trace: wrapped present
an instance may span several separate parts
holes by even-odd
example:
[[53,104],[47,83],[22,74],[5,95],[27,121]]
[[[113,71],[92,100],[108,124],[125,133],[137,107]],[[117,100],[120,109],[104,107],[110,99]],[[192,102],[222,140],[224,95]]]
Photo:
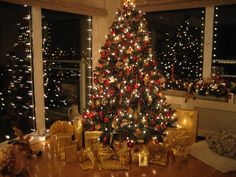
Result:
[[120,161],[121,163],[126,165],[129,164],[130,160],[131,161],[130,151],[132,150],[127,146],[127,142],[117,142],[114,144],[113,142],[115,153]]
[[76,162],[78,160],[77,155],[77,146],[76,144],[72,144],[74,145],[65,146],[65,160],[67,163],[72,162]]
[[103,161],[112,159],[115,155],[112,149],[108,146],[106,146],[102,144],[100,144],[98,148],[97,155],[97,159],[101,162]]
[[148,165],[149,159],[148,161],[149,157],[149,152],[147,148],[146,149],[146,145],[145,147],[143,144],[142,149],[139,153],[139,166],[148,166]]
[[198,112],[196,111],[180,109],[176,109],[176,115],[178,118],[177,123],[176,121],[177,127],[178,128],[168,128],[166,131],[167,136],[165,137],[164,142],[166,146],[173,150],[174,154],[177,155],[181,155],[187,154],[187,147],[195,143],[196,135],[197,124],[197,120]]
[[79,150],[78,153],[78,162],[80,163],[90,160],[90,159],[86,151],[87,150],[83,148]]
[[85,142],[85,148],[90,147],[91,147],[92,150],[96,150],[97,146],[99,146],[100,142],[99,137],[100,139],[100,136],[104,133],[101,131],[85,131],[84,136],[85,140],[84,144]]
[[57,134],[69,134],[73,135],[74,133],[74,128],[72,124],[70,122],[66,121],[62,121],[58,120],[59,121],[55,121],[51,126],[50,125],[49,132],[51,136]]
[[83,118],[79,117],[73,120],[74,131],[75,137],[75,138],[77,141],[78,145],[78,149],[82,148],[83,147],[82,140],[83,126],[82,119]]
[[55,136],[56,142],[56,151],[58,158],[59,156],[62,160],[66,159],[64,158],[65,156],[65,146],[67,146],[71,145],[72,139],[71,135],[65,134],[58,134]]
[[165,139],[164,141],[166,146],[173,150],[174,154],[182,154],[186,151],[188,146],[190,145],[189,140],[190,137],[188,131],[187,131],[183,129],[170,129],[166,131],[168,132],[168,134]]
[[131,153],[131,159],[132,163],[139,163],[139,154],[142,150],[142,146],[144,145],[141,144],[137,144],[133,147],[135,148],[132,148]]
[[156,144],[154,141],[150,141],[147,145],[147,147],[149,151],[149,162],[153,164],[158,164],[164,166],[166,166],[168,161],[168,154],[169,148],[167,148],[164,144],[160,143]]
[[92,163],[96,163],[97,159],[95,154],[93,150],[92,151],[91,147],[86,147],[86,151],[90,160]]
[[123,164],[119,161],[115,160],[105,160],[107,161],[103,161],[98,164],[99,171],[100,170],[128,170],[129,168],[129,166]]

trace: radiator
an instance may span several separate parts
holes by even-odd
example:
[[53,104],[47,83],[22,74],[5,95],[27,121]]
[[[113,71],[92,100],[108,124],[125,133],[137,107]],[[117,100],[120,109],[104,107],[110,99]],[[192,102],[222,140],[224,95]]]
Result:
[[233,134],[236,134],[236,112],[225,111],[214,109],[205,108],[195,107],[194,110],[198,111],[198,117],[197,134],[200,136],[204,136],[206,132],[220,132],[224,129],[230,130]]

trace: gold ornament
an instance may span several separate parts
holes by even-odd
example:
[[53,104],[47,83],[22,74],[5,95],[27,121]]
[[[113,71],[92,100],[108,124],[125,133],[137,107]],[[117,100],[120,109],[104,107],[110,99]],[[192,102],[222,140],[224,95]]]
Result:
[[138,116],[137,109],[134,113],[134,115],[133,115],[135,120],[139,119],[138,118]]
[[120,67],[122,63],[118,61],[117,63],[116,61],[115,67],[118,68]]
[[128,108],[128,112],[129,114],[133,114],[134,110],[132,108]]
[[104,98],[103,100],[102,98],[102,104],[103,106],[107,105],[108,101],[108,100]]
[[105,83],[103,82],[107,79],[105,79],[103,74],[101,74],[98,78],[98,80],[100,84]]
[[117,129],[118,127],[117,121],[113,120],[115,121],[112,121],[112,128]]
[[151,96],[148,96],[148,102],[151,103],[152,103],[153,100]]
[[127,50],[127,53],[130,54],[134,51],[133,50],[130,46]]
[[96,100],[95,104],[97,105],[95,106],[99,106],[100,104],[100,100]]
[[147,122],[146,118],[144,116],[141,121],[141,122],[144,126]]
[[149,78],[148,74],[146,74],[144,78],[144,82],[146,86],[148,84]]
[[122,97],[120,97],[119,101],[119,105],[123,104],[122,103]]
[[139,128],[138,127],[135,131],[134,135],[135,135],[138,140],[139,138],[139,140],[143,138],[143,133],[141,129]]

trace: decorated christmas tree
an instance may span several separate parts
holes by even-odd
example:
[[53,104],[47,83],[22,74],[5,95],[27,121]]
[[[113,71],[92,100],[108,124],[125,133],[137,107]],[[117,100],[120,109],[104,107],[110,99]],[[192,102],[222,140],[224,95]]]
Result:
[[[4,114],[3,118],[6,122],[5,121],[6,125],[5,129],[8,130],[7,134],[10,138],[14,137],[13,132],[8,132],[15,126],[23,130],[24,133],[28,133],[35,130],[35,122],[33,112],[34,112],[32,92],[33,88],[32,81],[32,59],[31,38],[30,21],[31,17],[28,13],[17,25],[17,35],[14,42],[12,47],[6,55],[8,59],[9,65],[7,65],[8,71],[7,70],[8,79],[5,83],[3,90],[2,97],[4,100],[3,107]],[[26,12],[28,12],[27,9],[26,7]]]
[[122,10],[118,10],[115,20],[110,28],[109,33],[106,37],[105,43],[100,50],[100,55],[99,63],[94,72],[94,86],[90,103],[90,110],[83,114],[84,120],[84,128],[92,130],[102,130],[103,134],[99,139],[105,144],[109,143],[111,136],[115,134],[122,140],[130,142],[137,142],[142,141],[147,142],[151,139],[155,139],[162,142],[166,128],[173,126],[176,120],[174,111],[165,101],[165,97],[161,94],[162,86],[162,76],[157,67],[158,64],[153,55],[150,43],[150,35],[147,29],[147,23],[141,12],[135,9],[135,6],[132,2],[128,1],[124,3]]
[[202,60],[201,37],[201,32],[199,28],[193,27],[187,19],[177,30],[173,37],[168,38],[167,44],[160,58],[161,68],[163,74],[167,74],[168,78],[175,79],[181,79],[190,81],[190,82],[196,79],[200,79],[202,76]]
[[46,109],[55,109],[64,107],[68,105],[64,92],[61,86],[62,79],[64,78],[64,74],[61,70],[61,63],[56,63],[57,60],[61,59],[65,52],[59,49],[59,48],[55,49],[52,47],[51,40],[51,28],[50,28],[48,23],[43,20],[43,50],[44,70],[44,89],[45,95],[44,93],[45,101],[45,105]]

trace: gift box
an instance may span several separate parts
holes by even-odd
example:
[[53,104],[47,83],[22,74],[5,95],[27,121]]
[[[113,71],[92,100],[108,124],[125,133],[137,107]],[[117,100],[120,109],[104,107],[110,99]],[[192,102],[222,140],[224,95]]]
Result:
[[158,164],[164,166],[166,166],[168,161],[168,152],[169,150],[164,144],[160,143],[156,144],[154,141],[150,141],[147,145],[147,147],[149,151],[149,162],[153,164]]
[[78,160],[77,155],[77,144],[72,144],[74,145],[65,146],[65,160],[67,163],[72,162],[76,162]]
[[115,141],[117,142],[113,143],[114,148],[116,156],[117,156],[121,163],[125,165],[129,164],[130,160],[131,162],[131,157],[130,153],[131,149],[128,147],[127,146],[127,142],[121,142]]
[[131,153],[131,159],[132,163],[139,163],[139,154],[142,150],[142,145],[141,144],[137,144],[133,147],[135,148],[132,148]]
[[113,151],[110,147],[102,145],[101,143],[98,148],[97,154],[97,158],[100,162],[104,162],[102,161],[113,159],[114,155],[115,155]]
[[84,136],[85,140],[84,144],[85,142],[85,148],[90,147],[91,147],[92,150],[96,150],[97,146],[98,147],[100,143],[99,137],[100,139],[100,136],[104,133],[101,131],[85,131]]
[[93,150],[92,151],[91,147],[86,147],[86,151],[90,160],[92,163],[96,163],[97,159],[95,154]]
[[79,150],[78,153],[78,162],[80,163],[90,160],[90,159],[86,151],[87,150],[83,148]]
[[198,112],[196,111],[180,109],[176,109],[176,115],[178,118],[177,123],[176,121],[177,127],[178,128],[168,128],[165,133],[167,134],[167,135],[164,140],[165,144],[171,149],[173,150],[174,154],[178,155],[179,154],[186,154],[187,148],[189,146],[190,146],[195,143],[196,136],[197,118]]
[[99,171],[100,170],[128,170],[129,168],[128,166],[123,164],[119,161],[115,160],[105,160],[107,161],[103,161],[98,164]]
[[61,158],[63,161],[65,158],[64,159],[65,155],[65,146],[67,146],[71,145],[72,141],[72,136],[69,134],[58,134],[54,136],[55,140],[53,140],[57,142],[55,142],[56,146],[56,152],[57,156]]

